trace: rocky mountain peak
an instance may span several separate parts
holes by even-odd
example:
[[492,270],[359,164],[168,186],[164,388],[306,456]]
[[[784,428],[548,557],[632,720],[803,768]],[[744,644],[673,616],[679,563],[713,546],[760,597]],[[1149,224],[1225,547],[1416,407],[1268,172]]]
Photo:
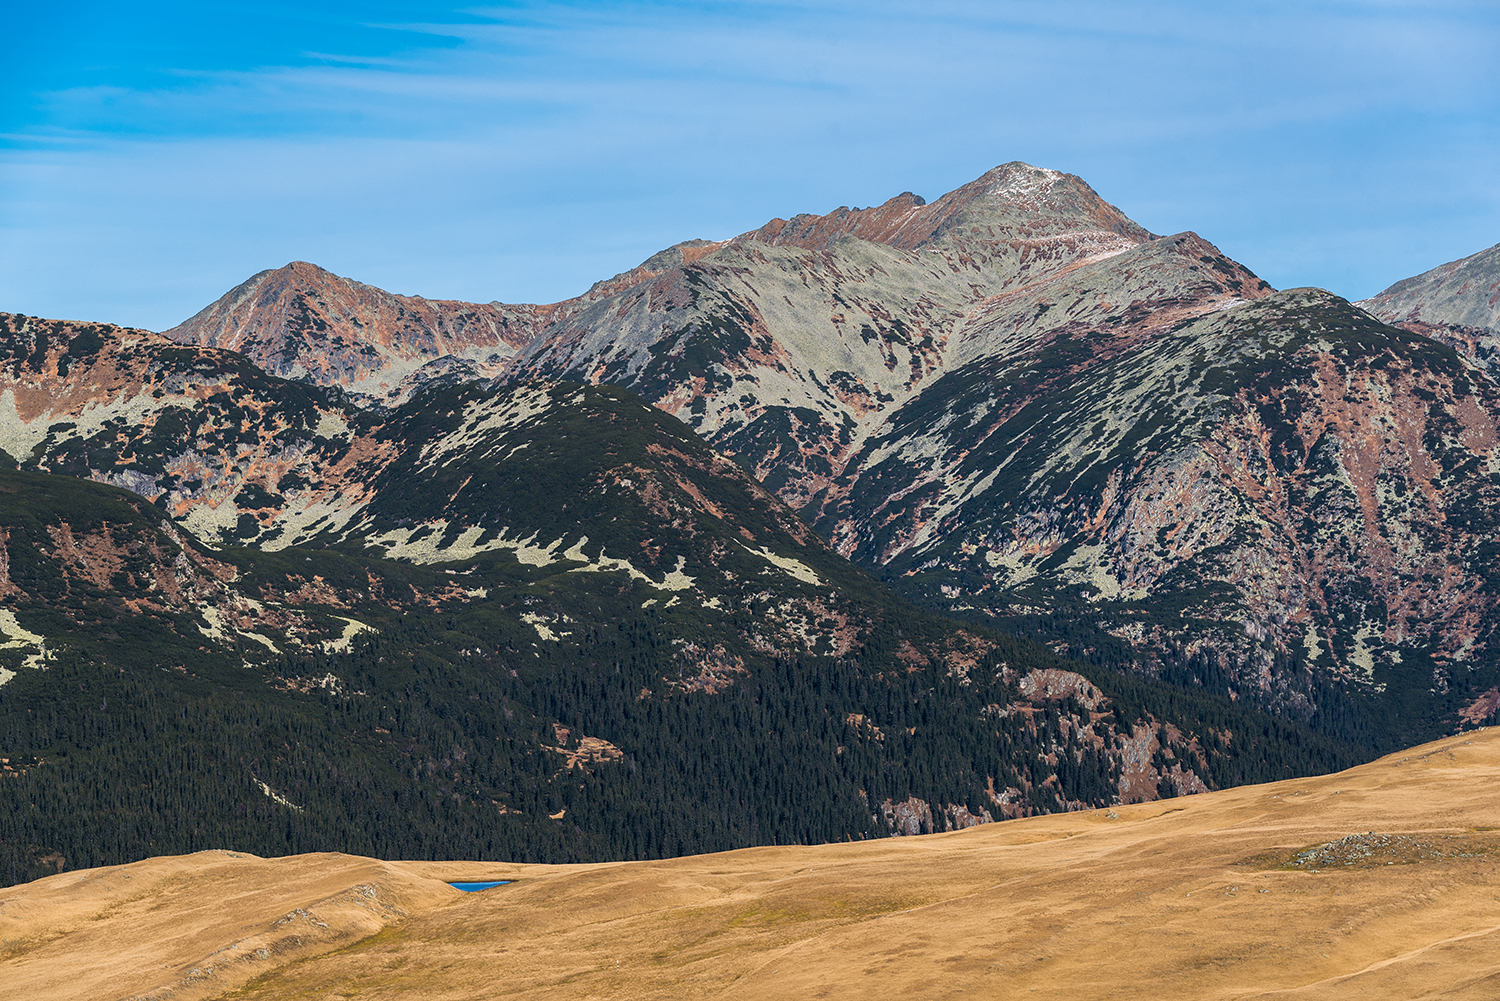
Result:
[[1382,319],[1394,323],[1416,323],[1477,328],[1500,333],[1500,243],[1485,250],[1396,283],[1375,296],[1357,304]]
[[[903,396],[936,365],[951,330],[981,298],[1021,289],[1139,247],[1154,238],[1073,175],[1016,162],[1002,165],[931,203],[907,190],[877,206],[775,220],[728,241],[688,240],[658,252],[633,269],[597,283],[580,297],[549,305],[479,304],[392,294],[302,261],[259,273],[165,335],[180,342],[239,351],[269,373],[314,384],[336,386],[376,403],[396,405],[425,383],[473,378],[519,378],[537,358],[583,381],[606,380],[597,358],[575,371],[578,352],[608,351],[610,370],[640,368],[636,341],[659,339],[664,309],[674,322],[722,323],[721,311],[744,307],[703,295],[704,285],[757,278],[743,291],[758,303],[740,321],[772,330],[845,325],[861,342],[850,350],[885,372],[871,383],[858,357],[817,359],[835,381],[862,385],[833,392],[860,398],[855,408],[861,415]],[[788,288],[764,304],[751,286],[760,281]],[[868,308],[851,306],[845,292],[871,300]],[[811,262],[805,252],[833,255],[821,265]],[[756,333],[757,353],[773,349]],[[785,402],[804,405],[798,389]],[[633,313],[648,326],[634,331]],[[893,351],[870,346],[899,342]],[[805,367],[791,378],[807,380]],[[900,289],[923,290],[913,298]]]
[[909,249],[921,241],[912,239],[912,234],[923,229],[923,215],[920,210],[928,204],[925,199],[908,191],[889,199],[880,205],[864,209],[841,207],[825,215],[799,214],[789,220],[774,218],[759,229],[743,235],[739,240],[753,240],[777,246],[793,246],[817,250],[825,249],[838,239],[847,236]]
[[1039,237],[1096,233],[1122,250],[1154,238],[1152,234],[1129,219],[1076,176],[1016,161],[993,168],[982,176],[931,203],[908,191],[878,206],[864,209],[842,207],[824,215],[799,214],[790,220],[776,219],[738,239],[817,250],[826,249],[844,235],[908,250],[957,244],[1003,243]]
[[1154,238],[1151,233],[1131,220],[1119,209],[1102,198],[1085,182],[1075,175],[1015,161],[997,167],[939,200],[933,208],[943,207],[956,214],[962,211],[966,221],[974,223],[1002,223],[1038,232],[1057,233],[1075,229],[1098,229],[1113,232],[1137,243]]
[[[635,268],[595,283],[581,299],[591,301],[618,294],[670,271],[693,264],[724,246],[727,241],[711,241],[703,239],[694,239],[681,242],[656,253]],[[562,303],[557,306],[565,311],[571,303]]]
[[422,368],[443,358],[448,369],[454,359],[468,363],[476,375],[491,375],[535,335],[539,323],[553,311],[551,306],[481,304],[399,295],[333,273],[309,262],[295,261],[281,268],[258,273],[164,335],[180,342],[237,351],[271,374],[342,388],[381,400],[405,398],[413,385],[427,381]]
[[1379,294],[1357,304],[1378,318],[1449,345],[1495,378],[1500,380],[1500,244],[1396,283]]

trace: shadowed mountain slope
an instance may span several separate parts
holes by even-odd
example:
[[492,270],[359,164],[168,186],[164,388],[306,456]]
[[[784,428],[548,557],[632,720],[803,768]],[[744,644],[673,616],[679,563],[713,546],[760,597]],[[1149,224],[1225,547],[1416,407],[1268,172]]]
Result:
[[216,846],[274,854],[327,848],[381,855],[549,860],[657,857],[751,844],[830,841],[955,828],[1044,811],[1170,796],[1348,764],[1364,752],[1214,700],[1091,671],[1022,641],[911,609],[845,561],[777,498],[667,414],[620,389],[569,384],[431,387],[394,410],[365,412],[331,391],[266,375],[237,355],[110,327],[2,317],[7,331],[0,428],[26,469],[0,473],[0,758],[0,874],[12,882],[57,869]]

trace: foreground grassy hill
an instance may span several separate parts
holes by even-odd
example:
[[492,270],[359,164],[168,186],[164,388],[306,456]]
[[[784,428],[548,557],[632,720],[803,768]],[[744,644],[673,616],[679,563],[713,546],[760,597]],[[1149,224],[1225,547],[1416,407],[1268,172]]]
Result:
[[[0,979],[15,996],[31,998],[504,998],[827,998],[990,996],[1052,998],[1493,998],[1500,987],[1500,731],[1487,729],[1431,743],[1341,773],[1091,812],[1036,817],[945,834],[811,847],[770,847],[662,861],[568,865],[381,861],[328,853],[270,860],[220,850],[54,876],[8,890],[0,907]],[[461,894],[443,881],[484,878],[516,881],[480,894]]]

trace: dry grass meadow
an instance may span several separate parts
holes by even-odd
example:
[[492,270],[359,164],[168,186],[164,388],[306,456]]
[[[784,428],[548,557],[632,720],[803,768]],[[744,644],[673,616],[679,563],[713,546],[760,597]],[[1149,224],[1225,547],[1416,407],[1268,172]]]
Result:
[[[1443,740],[1339,774],[1126,807],[988,825],[958,833],[830,846],[762,848],[666,861],[565,866],[380,861],[332,853],[267,860],[221,850],[63,874],[0,891],[0,995],[7,999],[264,999],[714,998],[783,1001],[807,998],[1484,999],[1500,996],[1500,728]],[[510,878],[513,884],[470,895],[450,888],[444,880]]]

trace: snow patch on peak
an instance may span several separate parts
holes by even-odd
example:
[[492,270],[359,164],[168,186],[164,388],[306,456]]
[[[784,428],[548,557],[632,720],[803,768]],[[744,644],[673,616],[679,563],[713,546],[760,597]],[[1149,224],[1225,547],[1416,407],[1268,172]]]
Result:
[[1247,304],[1251,301],[1236,297],[1230,297],[1220,301],[1213,306],[1212,312],[1222,312],[1231,310]]
[[1035,198],[1045,196],[1064,175],[1061,171],[1037,167],[1018,161],[997,167],[985,176],[992,177],[996,183],[992,183],[988,190],[995,194],[1017,198]]

